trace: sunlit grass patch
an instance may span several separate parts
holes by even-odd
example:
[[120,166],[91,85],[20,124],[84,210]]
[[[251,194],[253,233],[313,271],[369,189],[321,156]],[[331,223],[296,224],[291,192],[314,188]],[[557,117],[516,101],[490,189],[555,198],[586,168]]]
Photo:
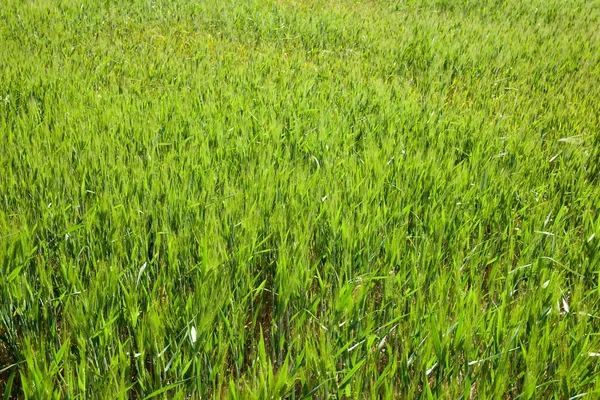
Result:
[[600,221],[597,214],[600,141],[597,107],[600,60],[599,2],[571,1],[346,1],[189,2],[134,1],[126,3],[24,2],[10,0],[0,10],[0,228],[0,395],[29,397],[252,398],[398,398],[595,397],[598,392],[599,313],[598,280]]

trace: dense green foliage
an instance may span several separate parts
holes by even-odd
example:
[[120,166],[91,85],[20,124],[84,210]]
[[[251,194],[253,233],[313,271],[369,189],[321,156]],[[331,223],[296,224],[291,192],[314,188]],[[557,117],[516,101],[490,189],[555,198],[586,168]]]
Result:
[[242,1],[148,1],[3,0],[0,15],[0,395],[33,398],[341,397],[508,398],[600,396],[600,348],[600,124],[600,2],[579,0]]

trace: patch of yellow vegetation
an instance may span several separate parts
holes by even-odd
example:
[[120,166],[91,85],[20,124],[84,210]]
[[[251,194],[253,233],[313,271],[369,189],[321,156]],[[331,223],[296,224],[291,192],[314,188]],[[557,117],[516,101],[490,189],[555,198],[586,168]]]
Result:
[[275,0],[275,3],[286,8],[295,8],[300,11],[311,12],[329,10],[339,13],[345,13],[366,12],[374,9],[375,4],[372,2],[368,2],[352,0],[329,0],[325,1],[313,0]]

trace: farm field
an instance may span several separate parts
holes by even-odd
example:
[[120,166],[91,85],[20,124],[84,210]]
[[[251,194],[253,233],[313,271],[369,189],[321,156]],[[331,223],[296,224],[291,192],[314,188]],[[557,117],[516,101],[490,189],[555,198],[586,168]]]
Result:
[[328,0],[169,1],[3,0],[0,9],[0,397],[8,398],[156,398],[292,398],[600,399],[600,0],[576,0]]

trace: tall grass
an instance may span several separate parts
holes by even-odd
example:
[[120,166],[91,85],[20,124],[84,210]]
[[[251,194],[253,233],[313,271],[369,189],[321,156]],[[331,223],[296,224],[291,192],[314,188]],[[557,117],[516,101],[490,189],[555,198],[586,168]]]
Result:
[[31,398],[308,398],[500,398],[595,398],[600,392],[599,368],[600,164],[600,2],[593,0],[474,1],[466,0],[349,1],[146,1],[4,0],[0,16],[0,395]]

